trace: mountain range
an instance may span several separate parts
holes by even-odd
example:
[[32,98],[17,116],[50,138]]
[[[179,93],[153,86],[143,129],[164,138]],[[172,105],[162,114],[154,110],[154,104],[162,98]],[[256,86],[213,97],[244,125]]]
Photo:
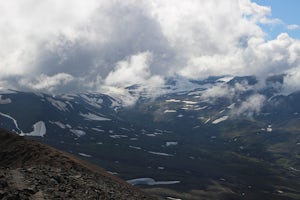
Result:
[[8,90],[0,92],[0,127],[5,129],[64,151],[101,167],[111,174],[115,175],[151,194],[162,199],[300,199],[300,189],[300,92],[284,93],[282,88],[283,76],[273,76],[264,81],[252,76],[242,77],[210,77],[204,80],[185,80],[179,77],[173,77],[166,80],[166,85],[162,88],[156,88],[148,91],[137,85],[126,87],[126,94],[135,101],[131,104],[125,103],[124,96],[91,92],[76,94],[48,94]]

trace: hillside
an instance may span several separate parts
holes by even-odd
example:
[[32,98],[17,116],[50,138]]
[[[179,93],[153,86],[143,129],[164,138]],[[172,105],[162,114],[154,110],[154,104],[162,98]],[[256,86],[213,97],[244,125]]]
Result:
[[38,142],[27,139],[1,129],[0,132],[0,199],[138,199],[155,199],[136,189],[124,181],[111,175],[100,168],[80,160],[68,154],[42,144]]
[[[40,142],[73,155],[101,167],[122,179],[154,195],[166,199],[196,200],[201,199],[234,199],[295,200],[300,198],[300,130],[300,92],[282,93],[278,84],[282,84],[282,78],[275,76],[263,83],[263,88],[256,77],[248,76],[244,77],[213,77],[203,80],[187,80],[176,77],[168,79],[166,88],[158,88],[162,93],[156,97],[140,90],[138,84],[126,89],[129,94],[138,99],[132,106],[125,105],[121,97],[99,93],[79,93],[54,95],[42,93],[24,92],[11,90],[0,92],[2,101],[0,105],[0,127],[15,133]],[[45,161],[53,166],[58,164],[50,159],[28,154],[37,150],[24,151],[18,150],[18,154],[36,158],[34,163]],[[20,166],[20,160],[15,160],[10,158],[3,159],[6,164]],[[72,163],[64,161],[63,166],[72,167]],[[60,160],[66,160],[63,156]]]

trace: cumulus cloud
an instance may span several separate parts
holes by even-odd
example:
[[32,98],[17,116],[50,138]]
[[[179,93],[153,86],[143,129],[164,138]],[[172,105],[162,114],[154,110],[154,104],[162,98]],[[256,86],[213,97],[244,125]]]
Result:
[[140,85],[144,85],[157,86],[162,85],[164,81],[163,80],[160,76],[151,75],[151,73],[149,67],[152,58],[152,54],[149,52],[143,52],[145,53],[141,53],[131,56],[129,59],[118,62],[114,70],[109,73],[105,80],[105,84],[110,86],[123,87],[128,87],[135,84]]
[[210,100],[214,100],[221,97],[225,97],[230,99],[244,92],[257,89],[256,87],[260,86],[258,85],[249,85],[247,81],[243,81],[240,83],[236,83],[232,86],[227,84],[228,83],[222,83],[214,85],[205,90],[201,93],[201,99],[205,100],[209,99]]
[[[216,0],[175,0],[171,2],[167,0],[119,0],[103,1],[91,0],[87,1],[75,0],[46,0],[42,1],[28,0],[20,1],[16,0],[0,1],[0,10],[1,14],[0,23],[0,88],[10,87],[49,91],[64,91],[69,90],[74,92],[83,90],[100,91],[104,88],[116,88],[121,89],[131,84],[140,84],[146,87],[153,84],[159,85],[163,83],[163,77],[178,74],[188,78],[201,79],[214,75],[257,75],[263,78],[271,74],[287,73],[291,71],[298,71],[300,64],[300,41],[290,37],[287,33],[283,33],[273,40],[267,42],[264,38],[266,34],[259,25],[264,24],[276,24],[281,23],[280,19],[271,18],[271,8],[259,5],[249,0],[230,0],[226,1]],[[45,78],[49,83],[42,82],[41,77]],[[300,89],[300,85],[295,83],[295,89]],[[60,85],[64,86],[64,90],[59,89]]]
[[[150,69],[150,65],[152,61],[152,54],[149,52],[144,52],[131,56],[131,57],[117,63],[114,70],[109,73],[104,82],[105,86],[101,89],[111,95],[122,99],[123,103],[127,105],[132,105],[139,98],[139,94],[130,93],[129,91],[123,88],[129,87],[134,85],[138,86],[135,92],[143,92],[147,88],[148,92],[156,89],[163,86],[164,82],[163,78],[157,75],[152,75]],[[152,95],[154,94],[152,91]]]
[[287,75],[285,76],[283,81],[284,81],[283,93],[288,94],[293,92],[299,90],[300,71],[300,67],[293,69],[289,71]]
[[52,92],[58,89],[58,87],[62,87],[69,83],[74,79],[71,75],[64,73],[60,73],[53,76],[48,76],[44,74],[42,74],[32,80],[33,79],[28,79],[24,78],[20,80],[19,80],[18,84],[26,88],[33,89],[33,90],[46,91]]
[[52,42],[57,36],[61,34],[71,40],[76,37],[76,31],[75,27],[81,22],[88,18],[91,13],[94,9],[94,4],[92,0],[87,3],[83,3],[82,1],[74,1],[68,0],[63,3],[59,0],[49,1],[44,1],[26,0],[21,2],[14,0],[10,1],[1,1],[0,11],[2,14],[0,21],[0,44],[1,42],[0,55],[1,60],[0,65],[0,69],[6,69],[0,76],[15,75],[22,75],[26,74],[30,71],[35,70],[37,60],[39,59],[42,43],[48,42]]
[[255,94],[251,96],[246,99],[248,100],[243,101],[239,106],[234,108],[231,110],[231,114],[234,116],[239,116],[241,115],[250,117],[254,115],[255,114],[259,113],[264,104],[266,97],[260,94]]

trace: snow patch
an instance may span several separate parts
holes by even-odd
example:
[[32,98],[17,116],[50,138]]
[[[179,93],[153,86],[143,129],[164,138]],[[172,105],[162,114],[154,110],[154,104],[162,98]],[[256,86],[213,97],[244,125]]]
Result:
[[85,100],[85,102],[94,107],[98,108],[102,108],[103,100],[103,99],[95,97],[89,97],[89,96],[85,94],[81,94],[83,95],[79,95]]
[[224,77],[219,79],[216,81],[228,83],[230,81],[235,77]]
[[168,200],[183,200],[179,198],[167,197]]
[[80,137],[86,135],[86,134],[87,133],[82,130],[74,129],[69,130],[76,135],[78,137]]
[[108,173],[114,175],[118,175],[118,173],[116,172],[107,171]]
[[158,152],[148,151],[148,153],[162,156],[173,156],[175,155],[164,153]]
[[36,122],[33,126],[33,131],[29,133],[22,133],[19,135],[24,136],[36,136],[43,137],[46,133],[46,127],[44,122],[42,121],[38,121],[40,122]]
[[10,98],[2,98],[2,95],[0,95],[0,104],[8,104],[12,102]]
[[268,125],[267,129],[265,130],[268,132],[272,132],[273,130],[271,125]]
[[0,115],[4,117],[8,118],[12,120],[17,130],[21,133],[24,133],[22,131],[18,126],[18,124],[16,120],[12,117],[11,116],[0,112]]
[[91,155],[83,153],[79,152],[81,153],[78,153],[78,155],[85,157],[93,157]]
[[170,103],[174,102],[172,103],[177,103],[181,102],[181,100],[173,99],[168,99],[170,100],[166,100],[166,102]]
[[33,127],[33,131],[29,133],[24,133],[18,126],[18,124],[16,120],[12,117],[6,114],[0,112],[0,115],[4,117],[8,118],[12,120],[14,124],[16,129],[17,129],[20,136],[38,136],[43,137],[46,133],[46,127],[44,122],[43,121],[39,121],[34,124]]
[[96,128],[92,128],[92,130],[99,132],[106,132],[104,130]]
[[182,101],[183,103],[188,104],[195,105],[193,104],[198,104],[198,102],[190,101]]
[[229,109],[231,109],[235,108],[235,103],[232,104],[227,107]]
[[72,128],[71,125],[67,124],[66,123],[66,127],[70,129]]
[[75,94],[65,94],[60,97],[67,100],[74,100],[76,96],[77,98],[77,95]]
[[208,119],[203,123],[206,124],[212,119],[208,118],[210,119]]
[[218,113],[221,114],[226,111],[224,110],[226,109],[222,110]]
[[172,146],[178,145],[178,142],[166,142],[166,145],[167,147]]
[[109,135],[109,137],[116,139],[126,138],[129,136],[125,135]]
[[130,145],[129,147],[134,149],[141,150],[142,148],[141,147],[133,146]]
[[138,178],[136,179],[128,180],[127,182],[133,185],[166,185],[177,184],[181,182],[179,181],[155,181],[154,179],[150,178]]
[[49,121],[49,123],[53,124],[61,128],[62,129],[66,129],[66,126],[62,123],[58,121]]
[[117,101],[116,99],[110,98],[111,104],[110,108],[111,107],[112,108],[116,108],[121,106],[121,102]]
[[154,137],[158,135],[155,134],[144,134],[149,137]]
[[212,124],[217,124],[226,120],[230,117],[227,116],[224,116],[220,118],[213,121]]
[[176,113],[178,111],[174,110],[165,110],[164,113]]
[[198,110],[203,110],[207,108],[209,106],[202,106],[204,107],[199,107],[195,108],[196,112]]
[[85,114],[81,113],[80,112],[80,116],[84,117],[86,120],[101,121],[109,121],[112,120],[104,117],[103,117],[90,113]]
[[64,111],[68,111],[67,106],[67,104],[61,101],[59,101],[49,97],[46,98],[52,105],[53,106],[59,110]]

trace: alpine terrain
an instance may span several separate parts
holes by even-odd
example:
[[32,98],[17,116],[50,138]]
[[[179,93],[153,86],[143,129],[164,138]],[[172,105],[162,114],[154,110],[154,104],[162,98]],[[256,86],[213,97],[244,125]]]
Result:
[[[137,85],[125,88],[134,102],[130,104],[126,103],[123,97],[98,93],[75,93],[56,95],[8,90],[2,91],[0,98],[0,127],[25,137],[21,138],[7,133],[1,133],[1,175],[0,195],[11,194],[26,187],[20,194],[32,199],[42,195],[47,199],[63,194],[67,198],[81,199],[85,191],[89,199],[104,197],[110,199],[152,199],[144,194],[148,193],[161,199],[191,199],[234,199],[295,200],[300,198],[300,91],[287,94],[282,92],[283,75],[269,77],[265,82],[253,76],[230,77],[226,76],[212,77],[201,81],[187,79],[177,76],[166,79],[166,85],[162,88],[157,88],[155,92],[146,90]],[[43,143],[69,153],[62,153],[37,142]],[[9,190],[4,188],[13,180],[17,180]],[[135,185],[146,193],[141,193],[129,185]],[[94,165],[102,166],[108,173],[98,169]],[[126,184],[111,174],[127,180]],[[75,157],[89,161],[92,165],[79,160]],[[20,179],[27,180],[18,183]]]

